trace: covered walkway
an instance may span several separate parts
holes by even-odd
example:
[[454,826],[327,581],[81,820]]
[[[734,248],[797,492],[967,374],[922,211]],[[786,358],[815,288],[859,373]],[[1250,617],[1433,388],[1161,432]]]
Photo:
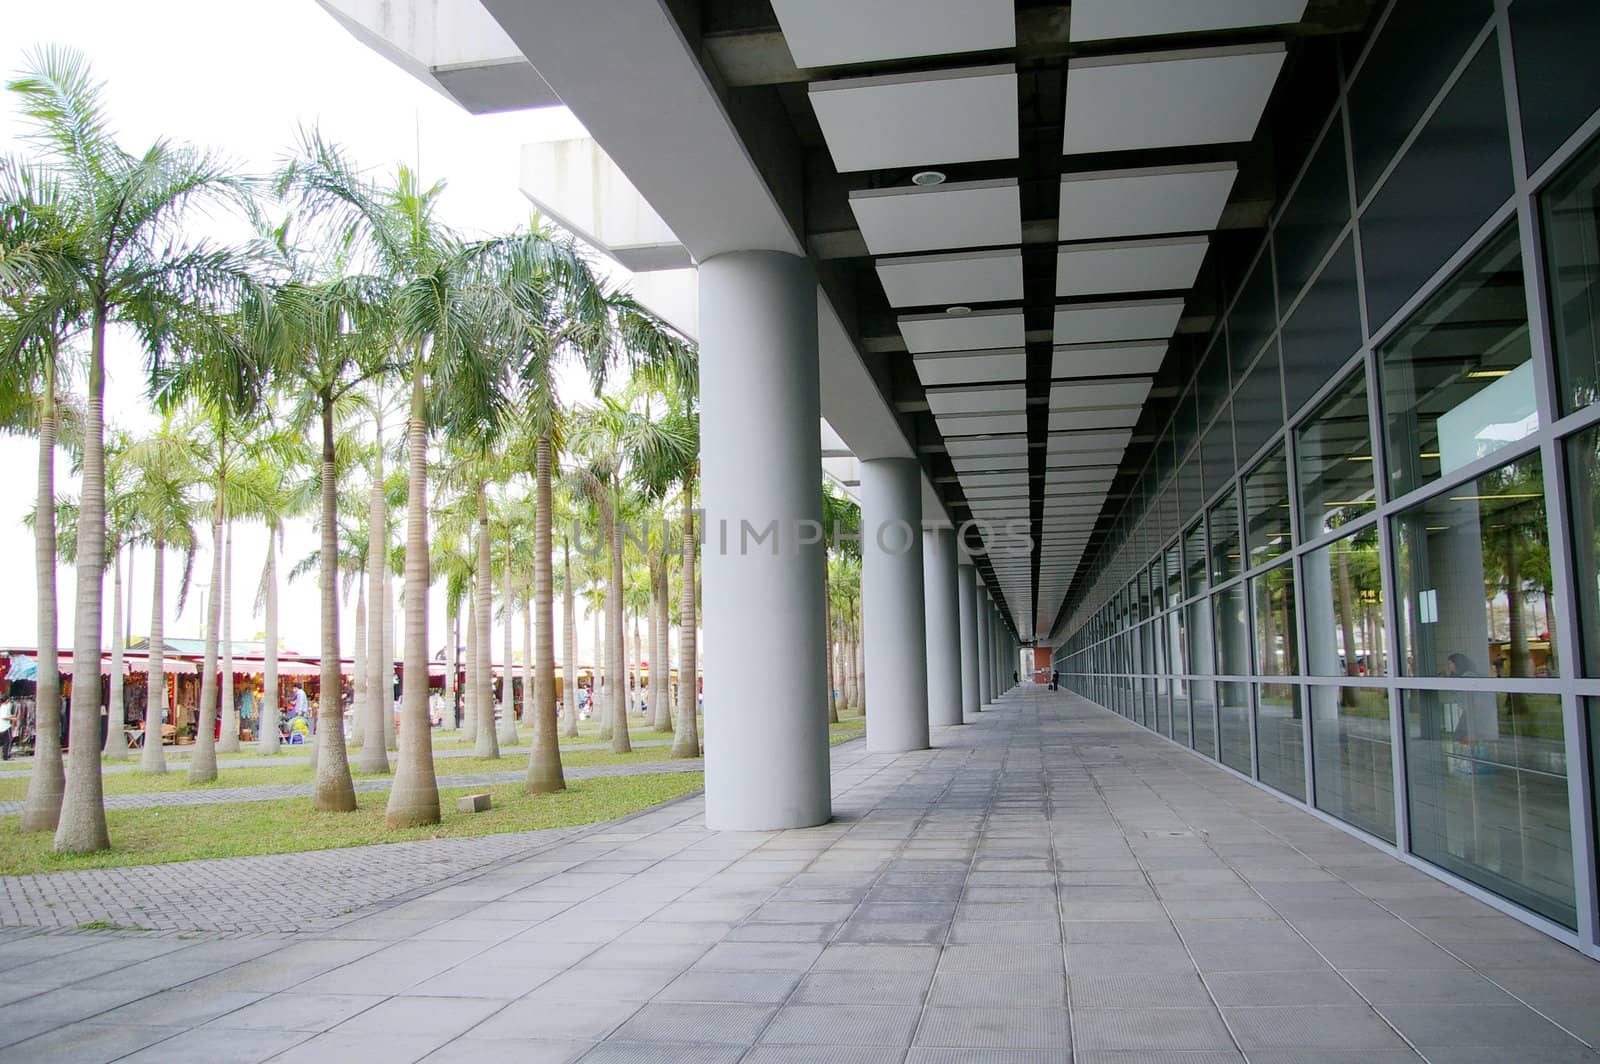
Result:
[[699,798],[577,835],[420,896],[355,911],[344,924],[299,935],[205,940],[40,933],[0,941],[9,999],[28,986],[44,992],[10,1005],[0,1060],[564,1061],[1119,1062],[1504,1061],[1538,1064],[1600,1060],[1600,965],[1079,697],[1019,687],[963,727],[934,730],[934,750],[876,756],[855,742],[833,751],[834,820],[823,827],[772,833],[707,832]]

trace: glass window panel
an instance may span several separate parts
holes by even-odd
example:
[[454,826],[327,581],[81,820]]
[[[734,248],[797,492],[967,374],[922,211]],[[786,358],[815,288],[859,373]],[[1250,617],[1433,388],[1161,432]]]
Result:
[[1496,43],[1491,35],[1368,204],[1361,217],[1362,253],[1369,319],[1374,334],[1412,297],[1512,194],[1513,185],[1507,116]]
[[1151,727],[1162,735],[1170,737],[1171,733],[1171,706],[1167,679],[1163,677],[1155,680],[1156,688],[1155,719]]
[[1243,480],[1246,545],[1249,567],[1259,566],[1286,553],[1292,544],[1291,520],[1286,461],[1283,446],[1280,445],[1267,455]]
[[1579,597],[1585,671],[1588,676],[1600,676],[1600,426],[1571,437],[1565,444],[1569,471],[1577,593]]
[[1305,691],[1310,704],[1316,807],[1392,843],[1396,842],[1392,746],[1388,693],[1380,688],[1312,686]]
[[1296,431],[1296,459],[1300,504],[1300,535],[1310,541],[1376,506],[1366,381],[1359,368],[1328,397]]
[[1341,123],[1335,121],[1325,134],[1275,226],[1274,244],[1280,303],[1285,307],[1293,301],[1350,217],[1350,197],[1345,164],[1344,138]]
[[1301,688],[1290,684],[1257,684],[1257,726],[1256,730],[1258,779],[1267,785],[1301,800],[1305,798],[1304,732]]
[[1204,491],[1200,473],[1200,457],[1197,449],[1185,463],[1177,485],[1180,515],[1183,519],[1187,519],[1199,513],[1203,503]]
[[1227,336],[1232,379],[1236,383],[1243,377],[1245,368],[1249,366],[1274,329],[1277,319],[1273,287],[1273,274],[1270,254],[1264,252],[1252,267],[1250,273],[1239,286],[1237,299],[1227,318]]
[[1293,567],[1285,563],[1251,580],[1255,626],[1255,645],[1257,674],[1265,676],[1294,676],[1299,674],[1295,617],[1295,591]]
[[1247,776],[1252,775],[1251,734],[1249,698],[1249,684],[1222,682],[1217,685],[1218,701],[1220,759],[1222,763]]
[[1206,550],[1205,529],[1204,522],[1200,521],[1192,525],[1186,532],[1184,538],[1185,572],[1185,583],[1186,595],[1191,597],[1204,591],[1207,585],[1208,560]]
[[1218,330],[1210,348],[1200,365],[1196,377],[1196,402],[1197,425],[1203,428],[1226,401],[1230,388],[1227,366],[1225,344],[1220,342],[1222,333]]
[[1193,748],[1209,757],[1215,759],[1217,755],[1216,740],[1216,684],[1211,681],[1196,681],[1191,683]]
[[1521,439],[1539,428],[1524,287],[1515,226],[1500,232],[1381,348],[1379,363],[1390,494],[1396,497]]
[[1559,675],[1558,649],[1548,637],[1554,613],[1543,480],[1537,452],[1411,508],[1393,518],[1402,663],[1407,676],[1543,677]]
[[1233,478],[1237,470],[1233,444],[1231,420],[1231,403],[1223,403],[1217,419],[1205,433],[1201,453],[1207,494],[1217,490]]
[[1211,565],[1211,580],[1215,584],[1226,580],[1242,571],[1241,549],[1237,500],[1237,492],[1231,489],[1209,510]]
[[1165,551],[1166,602],[1169,607],[1175,606],[1184,598],[1183,583],[1183,568],[1179,546],[1176,542]]
[[1165,583],[1162,572],[1160,557],[1148,569],[1148,578],[1150,590],[1150,611],[1146,616],[1151,616],[1167,607],[1164,598]]
[[1185,628],[1187,643],[1186,660],[1189,672],[1208,676],[1214,672],[1214,659],[1212,643],[1210,609],[1208,602],[1203,598],[1190,602],[1185,608],[1186,617]]
[[1185,610],[1175,610],[1169,616],[1169,660],[1171,664],[1172,678],[1170,683],[1172,708],[1170,737],[1185,746],[1190,743],[1189,712],[1189,685],[1183,674],[1192,671],[1187,658],[1187,644],[1185,636]]
[[1557,392],[1564,414],[1600,400],[1600,140],[1566,167],[1540,198],[1553,336],[1560,387]]
[[1242,585],[1236,584],[1212,595],[1215,643],[1217,652],[1217,669],[1220,674],[1237,676],[1250,674],[1249,630],[1246,605]]
[[1240,385],[1233,402],[1235,442],[1239,461],[1248,461],[1284,424],[1278,348],[1277,343],[1271,343]]
[[1402,692],[1411,847],[1414,854],[1569,928],[1576,928],[1572,836],[1569,811],[1564,728],[1560,696],[1482,691],[1409,690]]
[[1358,297],[1358,286],[1353,239],[1347,237],[1285,323],[1281,333],[1287,410],[1293,415],[1361,348],[1363,342]]
[[1307,624],[1307,671],[1309,675],[1354,677],[1386,674],[1383,584],[1376,524],[1305,555],[1300,567]]
[[1518,98],[1528,170],[1537,169],[1600,105],[1600,78],[1595,77],[1594,42],[1600,39],[1600,5],[1590,0],[1545,0],[1535,3],[1525,1],[1511,5],[1509,14],[1518,78]]

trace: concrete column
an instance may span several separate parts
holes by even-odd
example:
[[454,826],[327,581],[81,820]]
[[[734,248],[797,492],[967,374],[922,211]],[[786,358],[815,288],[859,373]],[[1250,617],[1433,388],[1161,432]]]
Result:
[[960,625],[960,616],[955,536],[952,528],[932,528],[923,532],[923,555],[928,698],[928,718],[930,726],[960,725],[963,721]]
[[989,623],[989,598],[987,588],[979,585],[975,590],[975,624],[977,643],[980,712],[992,700],[993,659],[990,645],[992,633]]
[[805,259],[777,252],[753,251],[716,255],[699,265],[701,483],[703,491],[703,609],[706,728],[705,788],[707,825],[715,830],[773,830],[818,825],[831,817],[826,701],[824,563],[818,482],[820,405],[815,277]]
[[980,689],[976,567],[969,563],[958,565],[958,586],[960,618],[962,702],[963,716],[978,712],[981,706]]
[[901,752],[929,747],[928,688],[921,524],[921,472],[917,461],[907,458],[883,458],[860,461],[862,582],[867,688],[867,744],[870,752]]

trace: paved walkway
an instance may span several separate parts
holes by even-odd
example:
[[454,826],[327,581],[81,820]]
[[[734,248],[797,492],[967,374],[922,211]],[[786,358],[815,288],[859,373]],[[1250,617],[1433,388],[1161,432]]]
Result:
[[[834,750],[835,821],[819,829],[763,834],[707,833],[696,798],[548,842],[521,835],[534,848],[431,889],[377,901],[317,930],[243,938],[18,932],[0,942],[6,1012],[0,1061],[499,1061],[990,1062],[1254,1064],[1600,1061],[1600,965],[1079,698],[1027,688],[965,726],[937,732],[935,751],[871,756],[857,743]],[[252,890],[245,862],[215,862],[217,874],[187,889],[196,910],[223,892]],[[357,851],[382,864],[399,846]]]
[[[264,784],[236,787],[189,789],[104,796],[106,809],[159,808],[253,801],[263,801],[312,796],[314,784],[308,783]],[[563,767],[563,776],[570,779],[702,771],[703,765],[701,758],[608,765]],[[519,766],[505,771],[436,776],[440,788],[476,787],[517,782],[526,778],[528,768],[514,759],[506,757],[507,763]],[[392,776],[355,778],[353,785],[357,793],[386,792],[394,782]],[[0,815],[18,815],[24,806],[24,801],[0,801]]]

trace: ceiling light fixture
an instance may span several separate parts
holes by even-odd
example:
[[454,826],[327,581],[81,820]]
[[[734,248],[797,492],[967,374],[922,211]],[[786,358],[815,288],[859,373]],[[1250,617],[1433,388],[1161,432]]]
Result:
[[1481,370],[1471,371],[1466,374],[1468,379],[1497,379],[1508,375],[1513,371],[1505,369],[1498,369],[1496,370]]
[[968,315],[972,313],[972,308],[967,305],[953,305],[946,308],[945,313],[950,316],[958,317]]
[[911,178],[913,184],[919,186],[932,186],[941,184],[947,179],[943,172],[935,170],[922,170],[914,173]]

